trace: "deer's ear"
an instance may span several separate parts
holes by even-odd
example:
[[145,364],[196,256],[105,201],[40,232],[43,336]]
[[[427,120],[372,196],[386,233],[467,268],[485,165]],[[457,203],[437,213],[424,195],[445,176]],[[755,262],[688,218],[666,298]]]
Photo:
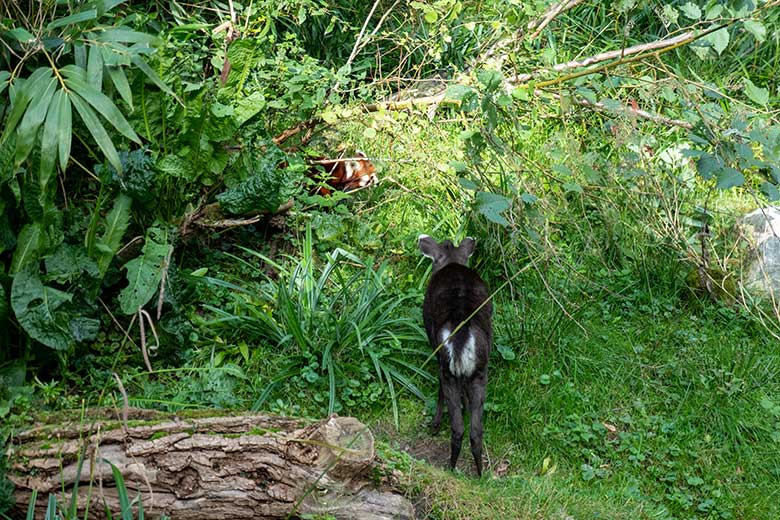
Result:
[[418,237],[418,245],[423,255],[433,260],[439,252],[439,246],[435,240],[429,236],[423,234]]
[[458,247],[460,249],[465,253],[467,258],[471,256],[475,249],[476,243],[476,239],[471,237],[467,237],[461,241]]

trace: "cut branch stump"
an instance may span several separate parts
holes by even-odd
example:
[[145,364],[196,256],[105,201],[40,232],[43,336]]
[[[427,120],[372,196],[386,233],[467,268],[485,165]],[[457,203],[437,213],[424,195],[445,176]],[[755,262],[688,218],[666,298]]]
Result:
[[415,518],[412,505],[393,485],[394,478],[375,457],[373,434],[355,418],[335,416],[316,422],[265,415],[220,416],[185,418],[132,409],[126,421],[111,412],[92,410],[91,419],[40,425],[17,435],[9,451],[9,477],[16,487],[17,513],[26,512],[33,490],[38,490],[35,518],[43,518],[49,494],[56,494],[60,504],[70,504],[74,482],[79,482],[77,494],[79,518],[105,518],[106,507],[116,515],[121,509],[111,464],[121,472],[131,500],[141,498],[146,518],[156,518],[164,514],[175,520],[296,518],[305,515],[330,515],[336,518],[358,518],[371,520]]

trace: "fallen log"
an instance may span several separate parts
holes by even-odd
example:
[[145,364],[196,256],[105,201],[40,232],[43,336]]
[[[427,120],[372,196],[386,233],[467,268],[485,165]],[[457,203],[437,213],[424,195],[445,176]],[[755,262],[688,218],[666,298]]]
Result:
[[44,518],[49,493],[56,495],[59,503],[70,504],[74,483],[79,482],[76,496],[79,518],[105,518],[106,508],[118,516],[120,500],[111,464],[121,472],[130,500],[141,499],[146,518],[157,518],[164,514],[173,519],[247,519],[296,518],[306,515],[329,515],[336,518],[357,518],[373,520],[415,518],[412,504],[394,487],[392,474],[384,470],[374,454],[374,439],[367,427],[354,418],[333,416],[316,422],[265,415],[212,416],[188,418],[132,409],[125,420],[108,411],[101,418],[40,425],[16,435],[8,451],[8,478],[15,484],[16,514],[23,518],[34,490],[38,490],[35,518]]

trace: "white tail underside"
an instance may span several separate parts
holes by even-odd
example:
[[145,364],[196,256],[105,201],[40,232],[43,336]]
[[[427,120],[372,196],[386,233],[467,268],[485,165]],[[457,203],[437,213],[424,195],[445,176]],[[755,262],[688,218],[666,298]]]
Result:
[[459,355],[455,352],[454,345],[454,338],[449,338],[451,331],[446,328],[442,328],[440,332],[440,343],[444,343],[444,348],[449,360],[448,366],[451,373],[456,376],[461,377],[469,376],[474,372],[476,363],[476,341],[471,331],[469,331],[467,339]]

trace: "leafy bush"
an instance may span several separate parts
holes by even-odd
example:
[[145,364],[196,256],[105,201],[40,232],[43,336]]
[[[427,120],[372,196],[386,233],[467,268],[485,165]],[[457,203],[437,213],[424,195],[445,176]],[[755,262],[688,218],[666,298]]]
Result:
[[[358,407],[374,404],[380,395],[359,396],[358,389],[375,382],[385,386],[381,393],[390,398],[396,422],[398,418],[397,382],[422,400],[425,396],[410,376],[415,374],[432,382],[433,377],[405,359],[410,356],[426,356],[427,352],[409,345],[424,344],[424,335],[417,317],[406,316],[402,307],[408,298],[393,296],[385,289],[386,264],[375,270],[353,255],[339,249],[332,252],[322,268],[315,265],[311,232],[308,227],[302,250],[302,258],[290,268],[285,268],[259,253],[246,251],[259,261],[276,268],[279,278],[276,282],[255,265],[245,264],[267,281],[251,289],[235,286],[233,311],[208,307],[218,317],[210,324],[240,334],[236,338],[261,345],[283,356],[282,366],[254,404],[254,409],[259,409],[277,385],[290,386],[290,382],[309,393],[330,413],[340,410],[349,399]],[[215,286],[226,283],[211,279]]]

